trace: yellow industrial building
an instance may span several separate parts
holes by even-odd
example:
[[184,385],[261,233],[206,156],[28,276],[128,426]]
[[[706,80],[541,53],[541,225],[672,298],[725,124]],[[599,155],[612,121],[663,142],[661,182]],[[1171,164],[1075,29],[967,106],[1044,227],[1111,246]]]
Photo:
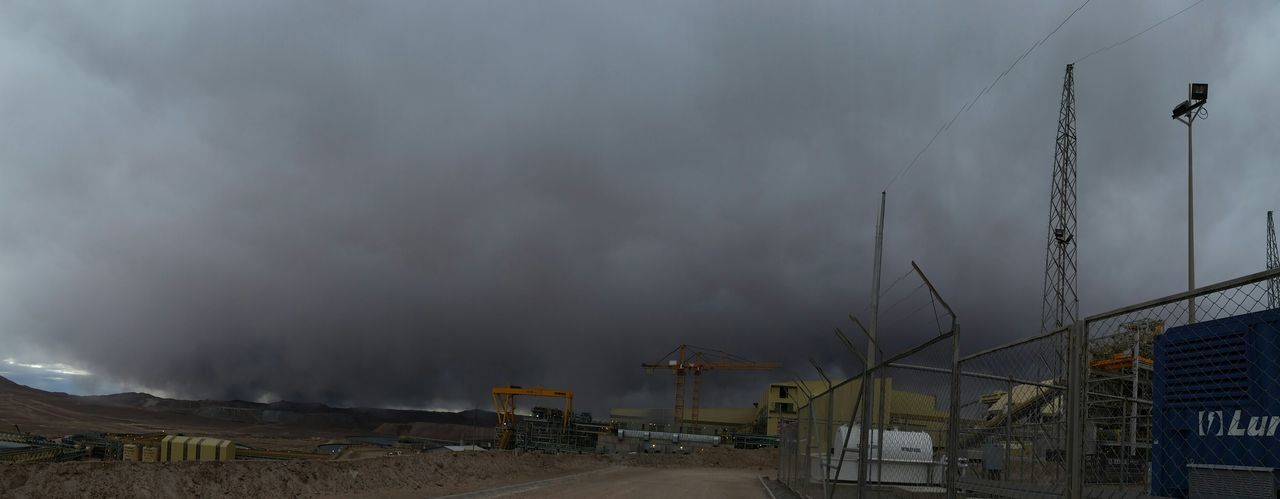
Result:
[[[825,380],[803,380],[798,383],[790,381],[770,383],[754,407],[732,408],[702,408],[697,424],[686,417],[685,427],[699,433],[716,433],[723,431],[777,435],[783,421],[796,421],[800,415],[798,409],[808,404],[808,393],[820,394],[828,388]],[[938,406],[937,396],[895,389],[893,378],[884,380],[887,426],[904,430],[929,432],[936,442],[945,442],[946,409]],[[610,420],[620,428],[639,429],[670,430],[672,413],[669,409],[618,408],[610,410]],[[856,379],[851,382],[836,381],[835,403],[831,410],[834,427],[848,423],[862,384]],[[879,425],[880,379],[873,381],[873,422]],[[827,416],[826,399],[822,398],[815,402],[815,419],[825,426]]]
[[[942,441],[946,429],[947,413],[945,408],[938,407],[937,396],[895,389],[892,377],[884,380],[887,426],[909,431],[927,431],[938,441]],[[825,380],[804,380],[801,390],[796,382],[771,383],[757,407],[757,420],[763,423],[763,432],[769,435],[776,435],[783,421],[795,421],[799,416],[798,409],[809,403],[805,390],[816,395],[825,391],[827,387]],[[858,379],[849,382],[835,381],[835,403],[830,412],[836,426],[847,423],[854,410],[862,384]],[[875,378],[872,384],[873,422],[878,425],[880,421],[880,396],[881,380]],[[824,424],[827,416],[826,398],[819,398],[815,403],[814,420]]]
[[761,427],[757,428],[758,432],[769,435],[777,435],[781,422],[796,420],[798,408],[808,403],[808,393],[821,393],[827,389],[826,382],[822,380],[802,381],[803,385],[793,382],[779,382],[768,385],[762,398],[756,405],[755,419]]
[[[755,424],[757,412],[756,407],[746,407],[742,408],[700,408],[699,418],[696,422],[686,417],[685,424],[686,431],[708,434],[719,433],[723,431],[733,432],[742,431],[750,428]],[[673,412],[669,409],[625,408],[615,408],[610,411],[610,422],[622,429],[634,429],[638,430],[649,429],[664,431],[676,431],[670,427]]]

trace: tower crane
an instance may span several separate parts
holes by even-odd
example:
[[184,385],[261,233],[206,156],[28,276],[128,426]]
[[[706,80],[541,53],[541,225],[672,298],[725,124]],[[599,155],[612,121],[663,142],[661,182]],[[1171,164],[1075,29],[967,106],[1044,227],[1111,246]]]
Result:
[[671,370],[675,378],[674,423],[678,429],[684,422],[685,391],[686,377],[692,375],[693,379],[691,411],[691,420],[695,425],[699,420],[700,396],[700,381],[702,372],[708,370],[766,371],[780,368],[781,364],[770,362],[754,362],[722,351],[682,344],[657,362],[641,364],[651,374],[654,369],[663,368]]

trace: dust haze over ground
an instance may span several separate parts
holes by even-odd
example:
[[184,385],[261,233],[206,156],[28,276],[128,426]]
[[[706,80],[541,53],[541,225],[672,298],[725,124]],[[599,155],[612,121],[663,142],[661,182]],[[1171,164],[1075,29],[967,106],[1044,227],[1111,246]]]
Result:
[[[17,362],[66,362],[113,383],[181,397],[312,400],[338,404],[461,408],[487,405],[487,387],[509,383],[574,388],[584,409],[667,403],[670,376],[645,377],[640,367],[683,341],[807,369],[806,357],[851,371],[829,330],[867,303],[876,194],[944,122],[1078,4],[727,3],[463,2],[345,4],[308,2],[86,3],[30,2],[0,6],[0,105],[9,117],[0,127],[0,341]],[[1280,7],[1261,1],[1202,5],[1137,40],[1076,66],[1079,125],[1081,297],[1085,314],[1177,291],[1185,285],[1185,130],[1167,116],[1192,80],[1211,84],[1210,119],[1196,127],[1199,282],[1218,281],[1263,268],[1262,218],[1279,189],[1273,83],[1280,74]],[[967,350],[1033,333],[1038,323],[1052,149],[1063,65],[1184,7],[1165,2],[1089,5],[973,106],[891,190],[886,233],[886,280],[918,260],[963,318]],[[746,405],[777,375],[717,377],[704,405]],[[925,335],[885,324],[889,351]]]

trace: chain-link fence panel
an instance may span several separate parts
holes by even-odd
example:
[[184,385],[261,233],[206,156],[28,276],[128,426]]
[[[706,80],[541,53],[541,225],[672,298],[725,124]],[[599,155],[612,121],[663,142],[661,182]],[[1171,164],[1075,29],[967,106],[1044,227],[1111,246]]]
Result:
[[1280,425],[1280,309],[1276,309],[1266,272],[1203,288],[1195,294],[1182,294],[1087,318],[1088,358],[1083,479],[1087,492],[1160,497],[1276,497],[1280,487],[1280,439],[1276,430]]
[[959,436],[954,454],[959,461],[961,472],[958,484],[965,491],[999,497],[1054,496],[1063,494],[1067,475],[1067,431],[1064,407],[1067,391],[1066,349],[1068,329],[1012,343],[963,358],[960,363]]
[[798,450],[797,446],[798,426],[795,421],[782,421],[779,426],[778,437],[779,459],[777,474],[777,480],[788,487],[792,487],[795,474],[795,463]]
[[[832,391],[830,429],[819,430],[830,438],[821,467],[828,482],[822,490],[835,498],[858,498],[859,488],[865,488],[866,497],[896,497],[902,493],[942,492],[946,474],[945,446],[948,439],[952,344],[946,338],[910,355],[898,358],[884,368],[873,370],[867,383],[860,377],[837,384]],[[869,423],[864,426],[864,402],[869,402],[871,407]],[[819,412],[827,409],[825,394],[814,407]],[[860,459],[866,441],[867,464],[863,468]],[[865,385],[868,389],[865,398],[862,393]],[[865,472],[865,485],[860,483]]]
[[822,487],[819,475],[815,475],[814,471],[817,466],[820,449],[823,443],[819,438],[813,402],[819,397],[815,394],[815,398],[797,412],[801,436],[800,441],[802,445],[798,456],[799,460],[797,486],[792,489],[804,497],[821,497]]
[[870,480],[884,489],[901,489],[905,487],[940,487],[945,486],[950,424],[951,392],[950,341],[935,346],[936,352],[924,352],[892,364],[884,370],[879,392],[874,394],[875,403],[871,439],[873,453]]

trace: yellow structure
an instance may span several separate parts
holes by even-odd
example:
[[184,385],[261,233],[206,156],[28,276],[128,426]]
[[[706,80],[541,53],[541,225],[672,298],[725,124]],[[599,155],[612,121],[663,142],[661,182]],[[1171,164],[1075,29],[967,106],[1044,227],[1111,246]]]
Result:
[[[928,431],[936,443],[945,442],[945,432],[947,424],[947,412],[938,406],[937,396],[895,389],[892,377],[884,380],[886,427],[908,431]],[[758,406],[757,419],[764,423],[764,432],[768,435],[777,435],[781,424],[786,421],[796,421],[802,414],[797,410],[809,404],[806,390],[816,396],[828,390],[825,380],[804,380],[802,385],[792,382],[772,383],[767,389]],[[862,384],[858,379],[835,381],[835,404],[829,409],[834,427],[847,423],[855,410]],[[830,397],[821,397],[813,402],[813,420],[825,428],[828,412],[827,404]],[[881,379],[874,379],[872,384],[873,424],[880,425],[880,407]]]
[[771,383],[767,388],[760,402],[756,404],[757,414],[756,419],[764,424],[764,428],[759,430],[768,435],[777,435],[780,424],[784,421],[795,421],[798,408],[808,403],[808,393],[820,393],[827,389],[826,381],[821,380],[802,381],[803,385],[792,382],[783,382]]
[[[1017,384],[1012,387],[1012,396],[1008,391],[1000,390],[981,396],[979,400],[988,406],[986,420],[992,420],[1032,402],[1038,402],[1039,407],[1038,411],[1041,416],[1049,417],[1059,413],[1063,391],[1050,389],[1040,386],[1025,384]],[[1054,384],[1054,380],[1050,379],[1042,381],[1043,384],[1050,385]]]
[[145,462],[157,462],[159,459],[159,448],[152,446],[144,446],[141,453],[142,461]]
[[692,409],[691,423],[695,427],[704,426],[703,419],[700,415],[700,407],[701,375],[704,370],[749,370],[764,371],[782,368],[781,364],[770,362],[760,362],[748,361],[720,351],[688,351],[697,348],[682,343],[661,362],[641,364],[650,375],[657,368],[670,369],[675,376],[675,400],[672,417],[673,426],[681,428],[691,421],[684,416],[684,406],[685,398],[684,389],[686,375],[693,375]]
[[[756,421],[757,408],[752,407],[743,407],[739,408],[701,408],[699,421],[695,422],[686,418],[683,427],[687,429],[695,429],[699,433],[708,434],[717,433],[722,430],[731,432],[744,431],[750,432]],[[670,410],[639,408],[615,408],[610,410],[609,421],[616,424],[618,428],[640,430],[648,429],[649,425],[654,425],[657,431],[677,431],[670,428],[672,415]]]
[[[810,405],[808,394],[819,395],[829,388],[825,380],[804,380],[799,382],[778,382],[769,384],[759,402],[750,408],[704,408],[697,426],[700,433],[712,433],[720,430],[777,435],[783,422],[797,421],[801,416],[808,418],[810,414],[800,412],[800,408]],[[944,445],[948,414],[944,408],[939,407],[937,396],[894,389],[893,378],[884,380],[886,427],[907,431],[925,431],[930,433],[936,445]],[[610,421],[625,429],[651,429],[668,431],[672,415],[670,410],[615,408],[610,411]],[[835,402],[830,409],[833,429],[848,422],[854,411],[861,385],[860,379],[834,382]],[[829,396],[814,400],[813,420],[825,429],[827,424]],[[880,379],[874,379],[872,392],[873,424],[880,426]],[[693,422],[686,420],[686,426]]]
[[526,388],[512,385],[504,387],[495,387],[491,390],[496,412],[498,419],[498,429],[501,433],[498,445],[499,449],[510,449],[514,442],[516,420],[515,409],[515,399],[516,395],[530,396],[564,398],[565,406],[563,413],[563,426],[568,427],[573,410],[573,392],[569,390],[556,390],[537,387],[533,388]]
[[123,444],[123,460],[128,461],[141,461],[141,447],[136,444]]
[[236,448],[232,441],[201,437],[174,436],[170,435],[163,438],[160,443],[159,461],[165,462],[182,461],[227,461],[236,459]]

